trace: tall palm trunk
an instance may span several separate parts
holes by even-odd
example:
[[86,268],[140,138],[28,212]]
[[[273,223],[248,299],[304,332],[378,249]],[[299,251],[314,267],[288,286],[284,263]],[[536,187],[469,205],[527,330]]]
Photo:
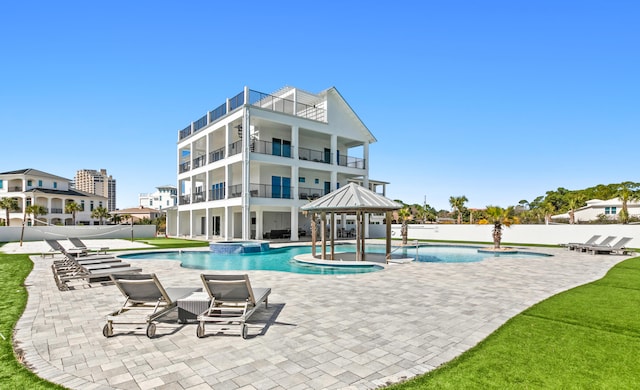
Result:
[[495,223],[494,226],[493,233],[494,249],[500,249],[501,240],[502,232],[502,224],[500,223]]

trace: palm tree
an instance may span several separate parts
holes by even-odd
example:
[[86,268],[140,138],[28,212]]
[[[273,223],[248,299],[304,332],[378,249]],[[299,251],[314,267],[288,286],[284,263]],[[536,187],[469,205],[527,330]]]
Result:
[[133,226],[133,216],[130,214],[121,214],[120,216],[122,220],[129,221]]
[[5,209],[6,215],[6,226],[10,226],[10,212],[13,211],[18,211],[19,207],[18,200],[14,198],[3,197],[0,201],[0,208]]
[[575,221],[575,213],[576,209],[582,206],[584,202],[584,198],[583,195],[579,194],[574,194],[569,197],[568,203],[569,207],[569,223],[574,225]]
[[111,221],[115,224],[120,224],[122,222],[122,218],[120,214],[113,214],[111,217]]
[[399,221],[402,223],[401,229],[402,243],[403,245],[407,244],[408,238],[407,239],[408,233],[408,227],[407,222],[411,217],[411,213],[409,207],[405,206],[397,212]]
[[468,202],[468,198],[466,196],[462,195],[463,196],[455,197],[451,196],[449,200],[451,206],[453,211],[457,211],[458,214],[457,219],[457,223],[460,224],[462,223],[462,212],[464,208],[464,203]]
[[76,223],[76,216],[78,211],[82,211],[82,206],[75,202],[70,202],[65,205],[65,213],[69,213],[72,214],[72,223],[75,227]]
[[27,214],[31,214],[33,219],[33,226],[36,226],[38,221],[37,220],[37,216],[40,215],[46,215],[47,211],[45,207],[41,205],[33,204],[26,207],[26,212]]
[[103,226],[103,219],[108,218],[110,218],[110,215],[107,209],[103,207],[97,207],[92,211],[91,216],[93,218],[99,219],[99,224]]
[[506,209],[496,206],[487,206],[486,211],[487,218],[488,222],[493,224],[494,226],[492,233],[493,235],[494,249],[500,249],[500,245],[502,237],[502,230],[503,226],[509,227],[514,221],[513,217],[514,211],[514,207],[510,206]]
[[637,189],[640,183],[636,183],[627,181],[620,184],[620,186],[616,193],[617,197],[622,201],[622,209],[619,214],[619,216],[621,223],[626,224],[629,222],[628,203],[630,201],[636,201],[640,200],[640,193]]

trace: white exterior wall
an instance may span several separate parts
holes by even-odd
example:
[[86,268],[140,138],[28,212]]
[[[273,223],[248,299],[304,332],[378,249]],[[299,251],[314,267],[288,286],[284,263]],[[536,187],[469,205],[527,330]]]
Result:
[[[616,236],[614,243],[621,237],[632,237],[633,239],[627,246],[633,248],[640,248],[640,225],[607,224],[598,225],[528,225],[512,225],[503,229],[502,243],[538,244],[557,245],[572,242],[584,242],[594,235],[609,236]],[[408,236],[409,240],[421,239],[428,240],[484,242],[492,242],[492,233],[493,225],[470,225],[436,224],[419,225],[408,224]],[[385,225],[369,225],[371,238],[383,238],[385,234]],[[401,239],[400,231],[401,225],[395,223],[392,227],[392,238]]]

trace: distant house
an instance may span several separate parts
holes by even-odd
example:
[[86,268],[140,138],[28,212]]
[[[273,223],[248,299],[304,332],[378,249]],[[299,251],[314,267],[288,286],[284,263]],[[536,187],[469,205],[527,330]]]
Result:
[[[603,217],[610,220],[617,220],[619,214],[622,209],[622,201],[618,198],[614,198],[607,200],[594,199],[587,201],[587,205],[577,209],[574,214],[575,223],[581,222],[595,221]],[[630,217],[640,217],[640,202],[627,202],[627,207]],[[550,218],[553,220],[567,220],[570,218],[569,213],[564,213],[562,214],[554,215]]]
[[156,187],[157,191],[153,193],[139,193],[139,204],[142,206],[161,210],[166,208],[173,207],[177,205],[177,190],[176,186],[172,185],[165,185]]
[[138,222],[144,219],[153,220],[160,217],[164,213],[160,210],[154,209],[141,206],[140,207],[130,208],[119,210],[115,210],[110,213],[112,215],[119,215],[122,219],[122,223],[130,222],[129,218],[133,219],[134,223]]
[[[82,209],[76,213],[75,218],[76,224],[88,225],[93,224],[97,225],[99,221],[91,217],[92,211],[98,207],[107,207],[108,198],[70,188],[70,179],[34,169],[23,169],[0,173],[0,198],[15,198],[18,202],[19,208],[10,212],[9,217],[10,226],[21,225],[26,214],[27,225],[43,224],[56,225],[73,225],[73,215],[65,210],[67,203],[77,203]],[[33,216],[25,213],[25,208],[33,204],[43,206],[47,214],[37,216],[37,222],[33,220]],[[4,209],[0,214],[5,219]]]

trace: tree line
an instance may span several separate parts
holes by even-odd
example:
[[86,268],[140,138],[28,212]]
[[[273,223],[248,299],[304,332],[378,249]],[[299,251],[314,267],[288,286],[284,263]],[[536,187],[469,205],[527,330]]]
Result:
[[622,205],[616,221],[611,221],[604,215],[600,215],[596,223],[621,223],[638,222],[638,216],[629,216],[628,203],[640,200],[640,183],[627,181],[624,182],[605,185],[601,184],[581,190],[569,190],[560,186],[557,190],[547,191],[545,195],[537,197],[531,201],[524,200],[519,201],[517,205],[511,205],[503,208],[490,205],[483,209],[468,209],[465,204],[470,200],[465,196],[451,196],[449,200],[451,210],[436,210],[428,204],[406,204],[400,200],[395,200],[405,206],[394,215],[397,223],[430,223],[447,221],[453,223],[475,223],[482,224],[491,222],[490,210],[495,207],[509,212],[512,223],[531,224],[549,223],[552,215],[567,213],[569,217],[567,222],[571,224],[575,223],[575,211],[586,205],[586,201],[594,199],[606,200],[619,197]]

